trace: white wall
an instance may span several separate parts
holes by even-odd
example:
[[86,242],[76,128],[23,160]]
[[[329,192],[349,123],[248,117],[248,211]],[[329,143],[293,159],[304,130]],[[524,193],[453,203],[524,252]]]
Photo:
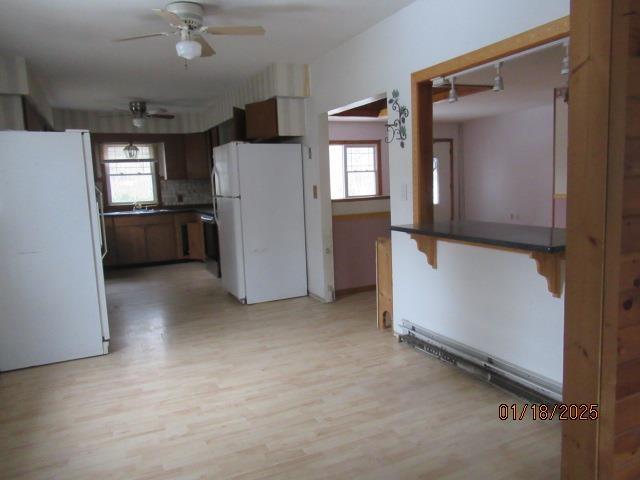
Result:
[[463,123],[465,161],[465,190],[467,219],[472,220],[542,226],[552,226],[553,194],[553,129],[554,121],[553,102],[547,105],[501,115],[476,119]]
[[[412,72],[476,49],[569,14],[569,0],[484,0],[457,0],[453,10],[450,3],[436,0],[419,0],[325,55],[310,65],[312,96],[309,100],[307,113],[308,143],[312,148],[312,159],[305,160],[305,174],[308,232],[310,288],[313,293],[329,299],[333,276],[331,250],[331,204],[329,198],[327,111],[399,88],[401,103],[410,107],[410,77]],[[405,234],[393,234],[394,322],[409,320],[435,330],[456,320],[456,326],[447,333],[481,349],[555,380],[561,379],[563,301],[552,297],[547,290],[542,277],[536,277],[535,266],[526,256],[469,247],[447,245],[440,248],[438,262],[441,267],[433,272]],[[392,224],[412,223],[411,162],[412,139],[410,132],[404,150],[395,141],[390,147],[390,181]],[[500,328],[509,323],[513,338],[501,339]],[[521,342],[526,336],[527,348],[507,349],[508,342]],[[509,295],[503,295],[499,289],[506,282],[510,284]],[[313,185],[317,185],[320,195],[315,200],[311,194]],[[521,304],[537,306],[527,314]],[[499,268],[491,265],[485,258],[491,258],[499,262]],[[478,280],[473,283],[466,281],[465,276]],[[461,249],[470,250],[462,256],[458,255]],[[479,274],[488,269],[486,278]],[[549,329],[533,327],[536,323]],[[440,308],[430,308],[440,302]],[[479,299],[467,302],[468,297]]]
[[[38,111],[49,123],[53,125],[53,113],[45,87],[41,79],[35,75],[24,57],[0,57],[0,96],[6,97],[0,100],[0,129],[24,129],[24,122],[22,118],[18,121],[18,116],[23,117],[22,106],[17,107],[16,98],[23,96],[28,96],[32,103]],[[9,96],[14,98],[5,98]]]

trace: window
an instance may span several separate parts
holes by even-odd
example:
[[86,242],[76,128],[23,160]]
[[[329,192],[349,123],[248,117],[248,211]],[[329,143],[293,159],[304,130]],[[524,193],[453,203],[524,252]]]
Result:
[[157,203],[156,169],[155,148],[153,144],[136,144],[138,154],[135,160],[129,159],[124,150],[125,144],[104,144],[102,148],[102,157],[105,168],[108,204],[113,205],[152,204]]
[[376,141],[370,142],[343,142],[330,144],[330,172],[331,196],[332,200],[356,197],[379,195],[379,154],[380,144]]

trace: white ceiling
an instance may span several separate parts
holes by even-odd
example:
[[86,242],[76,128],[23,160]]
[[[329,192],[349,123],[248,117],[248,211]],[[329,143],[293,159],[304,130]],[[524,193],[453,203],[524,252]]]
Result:
[[[551,46],[505,62],[502,69],[505,89],[501,92],[488,91],[459,98],[458,102],[450,103],[446,100],[434,104],[434,119],[441,122],[457,122],[513,112],[553,103],[554,88],[565,86],[568,79],[560,73],[564,49],[562,45],[555,44]],[[496,72],[494,64],[490,64],[483,68],[455,78],[457,84],[469,84],[492,85]]]
[[275,62],[290,63],[308,63],[405,6],[414,0],[205,0],[205,25],[263,25],[267,32],[266,37],[208,37],[217,52],[215,57],[190,61],[188,71],[175,52],[175,37],[161,37],[114,44],[111,39],[132,35],[168,31],[166,23],[151,12],[151,8],[163,8],[166,2],[159,0],[0,0],[0,54],[25,56],[37,75],[43,78],[53,107],[108,110],[115,107],[125,107],[129,99],[139,98],[166,105],[177,111],[202,107],[203,103]]

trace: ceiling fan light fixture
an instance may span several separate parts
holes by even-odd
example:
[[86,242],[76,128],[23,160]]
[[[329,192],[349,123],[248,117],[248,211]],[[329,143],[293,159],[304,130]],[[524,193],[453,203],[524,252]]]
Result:
[[195,58],[200,57],[202,53],[202,47],[200,43],[190,39],[186,40],[180,40],[176,45],[176,49],[178,56],[187,60],[191,60]]
[[134,117],[132,120],[133,126],[137,128],[141,128],[145,126],[146,122],[146,119],[142,117]]

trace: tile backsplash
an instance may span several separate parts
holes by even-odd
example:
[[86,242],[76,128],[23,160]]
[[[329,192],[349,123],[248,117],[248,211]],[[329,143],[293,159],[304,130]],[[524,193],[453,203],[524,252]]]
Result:
[[207,180],[162,180],[160,185],[161,193],[161,197],[164,205],[168,206],[191,205],[207,204],[212,202],[212,198],[211,183]]

